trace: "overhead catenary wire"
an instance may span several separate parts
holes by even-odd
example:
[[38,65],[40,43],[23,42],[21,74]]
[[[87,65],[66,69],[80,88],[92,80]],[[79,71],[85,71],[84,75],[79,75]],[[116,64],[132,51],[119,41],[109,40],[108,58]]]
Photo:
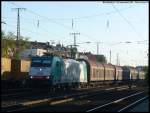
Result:
[[[38,16],[48,20],[53,23],[60,25],[69,30],[72,30],[72,27],[67,26],[61,23],[59,23],[55,21],[53,21],[53,19],[43,16],[39,15],[39,14],[32,11],[28,9],[25,11],[27,11],[33,14],[38,15]],[[85,37],[90,39],[90,40],[94,38],[86,34],[81,33],[82,36],[86,36]],[[10,2],[12,4],[18,7],[19,5],[14,4],[16,3]],[[118,9],[117,11],[112,11],[111,13],[114,12],[112,13],[117,13]],[[106,13],[109,14],[110,14],[110,13]],[[125,11],[125,8],[124,9]],[[122,10],[123,10],[123,9],[122,8]],[[120,10],[119,11],[120,13]],[[72,19],[72,18],[71,17],[71,19]],[[77,18],[76,17],[76,19],[77,19]],[[128,20],[127,19],[127,21],[128,21]],[[130,23],[129,22],[129,24],[130,24]],[[118,42],[117,41],[117,43],[118,43]]]
[[[59,37],[63,38],[63,41],[65,37],[55,33],[50,32],[41,25],[40,25],[39,29],[40,29],[49,34],[51,34],[55,36],[59,36]],[[34,22],[28,22],[26,23],[30,23],[30,24]],[[23,18],[24,18],[24,17],[23,16]]]
[[123,18],[134,31],[141,40],[142,37],[141,36],[136,30],[132,23],[117,9],[119,8],[116,8],[112,3],[112,6],[119,15]]
[[[29,29],[22,27],[23,30],[30,33],[35,34],[36,36],[40,36],[38,35],[43,36],[46,34],[42,33],[36,32],[30,29]],[[7,26],[14,27],[17,25],[7,24]],[[47,34],[46,36],[48,36]],[[50,35],[50,37],[51,37],[51,36]]]
[[[64,28],[72,31],[72,27],[64,25],[64,24],[57,22],[54,20],[50,18],[39,14],[31,10],[27,9],[26,11],[27,11],[33,14],[43,18],[43,19],[47,19],[48,20],[52,23],[54,23],[60,26],[64,27]],[[82,32],[82,34],[80,31],[80,35],[85,36],[87,38],[94,39],[94,37],[92,37]],[[11,2],[10,3],[18,7],[22,7],[19,5],[14,4],[16,3]],[[79,31],[74,29],[75,32],[79,32]]]
[[[86,19],[92,18],[99,17],[103,15],[108,15],[113,14],[118,12],[115,11],[107,11],[109,12],[105,12],[94,14],[89,15],[78,17],[70,17],[64,18],[60,17],[56,18],[50,18],[48,19],[59,20],[65,20],[69,21],[73,19],[77,20]],[[128,9],[135,7],[131,5],[131,6],[124,8],[119,9],[119,11],[124,11]],[[13,4],[17,6],[19,5],[14,4],[16,3],[10,2]]]
[[[64,36],[61,36],[62,35],[56,34],[56,33],[51,33],[51,32],[49,32],[47,29],[44,28],[42,25],[40,27],[39,29],[40,29],[43,31],[47,34],[46,36],[50,37],[51,38],[52,36],[55,36],[55,37],[61,37],[61,39],[57,39],[57,40],[61,40],[64,43],[64,42],[67,42],[67,40],[66,41]],[[43,34],[41,34],[38,32],[33,31],[33,29],[31,30],[31,29],[24,28],[24,27],[22,28],[24,30],[31,33],[33,33],[36,35],[40,34],[40,36],[46,35],[43,33]],[[22,20],[24,20],[24,23],[29,23],[31,25],[33,24],[34,26],[35,26],[34,28],[36,28],[36,25],[34,25],[34,23],[30,21],[31,22],[25,21],[26,19],[24,20],[24,17],[22,17]],[[12,24],[10,25],[9,23],[8,26],[11,26],[12,27],[14,26],[15,27],[15,25],[12,25]],[[14,22],[15,20],[10,20]],[[51,34],[51,35],[48,34]],[[56,39],[55,42],[56,42]],[[51,35],[53,35],[51,36]],[[62,39],[62,40],[61,39]]]
[[[67,26],[61,23],[59,23],[55,21],[54,20],[54,19],[46,17],[46,16],[39,15],[39,14],[34,12],[31,10],[27,9],[27,11],[33,14],[48,20],[51,21],[51,22],[64,27],[65,28],[69,30],[72,30],[72,27]],[[132,7],[131,5],[130,7],[121,9],[117,10],[119,9],[116,10],[115,8],[116,11],[114,11],[108,12],[103,14],[119,13],[118,12],[118,10],[120,15],[121,13],[120,14],[121,10],[124,10]],[[95,39],[95,38],[88,35],[82,32],[80,32],[80,36],[81,35],[86,37],[87,38],[91,39]],[[130,27],[131,25],[133,30],[134,28],[134,30],[139,37],[141,37],[139,35],[131,23],[124,17],[122,18],[126,19],[126,23],[127,21],[129,25],[130,23]],[[89,16],[84,16],[86,17],[72,18],[69,19],[76,19],[88,17]],[[12,2],[10,3],[16,6],[20,6],[21,5],[16,5],[16,4]],[[78,32],[80,31],[78,31],[74,29],[77,33]]]
[[[99,42],[100,43],[105,44],[109,45],[108,44],[112,46],[113,45],[126,44],[127,44],[128,41],[123,41],[125,42],[110,42],[112,43],[108,42]],[[41,36],[45,35],[45,34],[33,31],[34,30],[32,29],[33,30],[29,29],[22,27],[22,29],[28,32],[33,33],[37,35],[40,34]],[[130,41],[130,44],[135,43],[136,44],[140,44],[138,43],[143,44],[148,43],[148,40],[143,40],[139,41]],[[90,42],[86,41],[88,42],[81,42],[76,44],[96,44],[97,42]],[[16,27],[15,26],[17,25],[10,24],[6,24],[6,26]],[[52,34],[50,33],[47,31],[45,31],[47,30],[41,27],[43,31],[48,33],[48,34]],[[52,37],[50,35],[49,36]],[[58,34],[58,36],[59,36],[59,35]],[[63,38],[63,40],[64,40],[64,39]],[[48,35],[47,35],[47,36],[48,36]]]

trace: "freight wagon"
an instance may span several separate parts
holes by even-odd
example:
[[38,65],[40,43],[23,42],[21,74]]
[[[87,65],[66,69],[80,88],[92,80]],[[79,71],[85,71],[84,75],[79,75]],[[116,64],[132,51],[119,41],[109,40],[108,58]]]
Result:
[[145,78],[145,72],[143,71],[138,71],[138,80],[144,80]]
[[11,59],[7,58],[1,58],[1,79],[3,82],[8,80],[10,75],[11,69]]
[[117,83],[121,83],[123,79],[123,70],[121,66],[115,66],[114,64],[115,70],[115,82]]
[[29,77],[28,74],[30,66],[30,61],[28,60],[18,60],[7,58],[1,58],[1,73],[2,87],[20,87],[24,85],[22,84],[25,84],[26,79],[30,78]]
[[17,81],[20,82],[24,81],[25,78],[26,80],[29,76],[28,75],[30,65],[30,61],[26,60],[18,60],[12,59],[11,62],[11,74],[10,79],[17,82]]

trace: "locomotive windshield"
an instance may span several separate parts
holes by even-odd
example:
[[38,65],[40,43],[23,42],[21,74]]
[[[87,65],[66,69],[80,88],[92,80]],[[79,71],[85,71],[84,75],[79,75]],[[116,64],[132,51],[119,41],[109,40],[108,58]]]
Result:
[[43,57],[38,57],[40,58],[33,58],[31,63],[31,67],[50,67],[52,63],[52,58],[51,57],[47,58]]
[[31,67],[37,67],[41,66],[42,62],[43,61],[39,60],[35,59],[37,60],[32,60]]
[[50,67],[51,66],[51,62],[53,61],[47,60],[43,60],[42,63],[43,66]]

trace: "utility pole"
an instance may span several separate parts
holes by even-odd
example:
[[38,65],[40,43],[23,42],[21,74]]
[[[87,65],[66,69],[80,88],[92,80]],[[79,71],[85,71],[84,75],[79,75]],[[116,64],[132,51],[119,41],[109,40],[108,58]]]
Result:
[[99,53],[99,43],[97,41],[97,56]]
[[[80,35],[80,33],[74,32],[69,34],[74,36],[74,47],[76,47],[76,35]],[[74,28],[74,23],[72,18],[72,29],[74,29],[73,26]]]
[[110,64],[111,62],[111,49],[110,51]]
[[97,56],[99,53],[99,44],[103,42],[96,42],[97,44]]
[[119,57],[118,59],[119,53],[117,53],[117,65],[119,65]]
[[14,8],[12,9],[17,10],[17,41],[16,39],[17,43],[16,41],[17,48],[17,52],[19,48],[19,44],[20,32],[20,11],[25,10],[25,8]]
[[[73,50],[73,54],[75,54],[73,55],[75,59],[75,56],[76,52],[78,51],[75,50],[77,45],[76,44],[76,35],[80,35],[81,34],[77,32],[73,32],[69,34],[74,36],[74,43],[73,44],[74,48],[73,49],[71,45],[71,50]],[[73,22],[73,18],[72,20],[72,28],[73,30],[74,23]]]
[[70,35],[74,35],[74,47],[78,46],[76,44],[76,35],[80,35],[80,33],[79,33],[73,32],[75,33],[70,33]]
[[72,58],[76,58],[75,57],[77,50],[76,45],[77,47],[76,42],[76,35],[80,35],[80,33],[79,33],[73,32],[75,33],[71,33],[69,34],[74,35],[74,42],[73,47],[74,45],[73,49],[71,45],[71,52],[72,50],[71,54]]

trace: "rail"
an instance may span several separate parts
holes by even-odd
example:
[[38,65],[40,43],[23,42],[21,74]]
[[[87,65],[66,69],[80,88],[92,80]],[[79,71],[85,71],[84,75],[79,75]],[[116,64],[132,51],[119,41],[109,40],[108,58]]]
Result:
[[[140,92],[127,96],[113,101],[100,106],[98,106],[89,110],[85,111],[87,112],[91,112],[103,109],[106,107],[109,108],[107,107],[111,108],[113,106],[111,105],[118,104],[120,102],[121,102],[132,97],[145,93],[144,92],[143,90],[142,92]],[[121,111],[125,109],[126,108],[122,109],[121,110]],[[120,105],[116,105],[118,106]],[[119,109],[118,111],[120,111]],[[107,110],[108,110],[108,109],[107,108]]]

